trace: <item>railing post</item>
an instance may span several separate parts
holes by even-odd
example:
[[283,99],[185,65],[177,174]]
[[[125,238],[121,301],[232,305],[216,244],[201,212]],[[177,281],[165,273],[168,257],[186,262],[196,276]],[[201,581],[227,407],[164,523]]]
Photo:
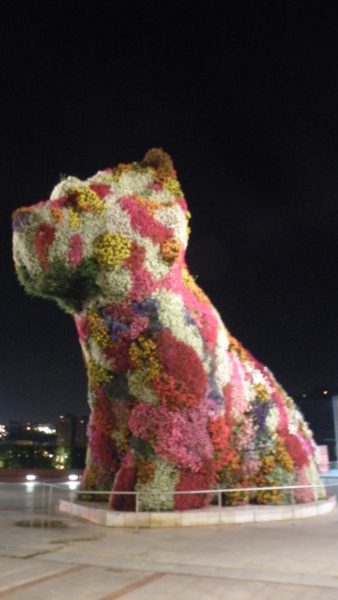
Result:
[[48,497],[48,511],[49,527],[50,525],[50,521],[52,510],[52,501],[53,491],[52,486],[53,485],[49,484]]
[[290,488],[291,497],[292,515],[292,523],[294,527],[296,525],[295,516],[295,504],[294,489],[292,488]]
[[30,519],[30,525],[31,529],[33,527],[34,517],[34,496],[36,483],[34,481],[32,485],[31,500],[31,509],[30,514],[31,512]]
[[45,510],[45,493],[46,491],[45,484],[46,486],[45,482],[42,482],[42,487],[41,504],[41,510],[43,514]]
[[72,522],[73,516],[73,508],[75,493],[74,495],[74,490],[71,489],[70,492],[70,501],[71,505],[70,516],[71,523]]
[[221,524],[221,517],[222,501],[222,492],[220,491],[218,491],[218,503],[219,519],[219,524]]

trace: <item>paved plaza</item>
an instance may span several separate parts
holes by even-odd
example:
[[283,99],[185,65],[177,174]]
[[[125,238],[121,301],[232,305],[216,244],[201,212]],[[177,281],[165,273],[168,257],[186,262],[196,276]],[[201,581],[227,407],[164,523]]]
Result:
[[338,510],[334,509],[329,515],[294,521],[191,528],[145,529],[111,529],[85,523],[73,518],[53,517],[68,526],[64,528],[21,527],[16,524],[22,519],[28,524],[37,525],[36,516],[18,503],[0,509],[0,598],[15,600],[77,600],[109,600],[122,598],[126,600],[169,600],[180,598],[187,600],[223,599],[228,600],[248,600],[257,599],[292,600],[303,595],[306,600],[336,600],[338,596]]
[[103,528],[74,520],[62,519],[68,528],[21,527],[15,524],[21,519],[27,520],[27,515],[17,510],[3,510],[0,514],[1,533],[0,542],[0,597],[15,600],[60,600],[72,598],[103,600],[122,598],[129,600],[166,600],[180,598],[187,600],[219,599],[234,600],[264,599],[291,600],[302,595],[308,600],[336,600],[338,596],[338,512],[336,508],[329,515],[295,522],[259,523],[200,528],[123,530]]

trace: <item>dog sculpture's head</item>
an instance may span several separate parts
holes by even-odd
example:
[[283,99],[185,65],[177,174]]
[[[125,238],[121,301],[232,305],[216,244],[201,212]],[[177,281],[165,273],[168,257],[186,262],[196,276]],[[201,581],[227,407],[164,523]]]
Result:
[[183,264],[189,229],[187,224],[189,213],[170,157],[160,149],[151,149],[140,163],[122,164],[113,169],[101,171],[85,181],[72,177],[67,177],[54,188],[50,198],[35,205],[18,209],[13,215],[15,267],[20,281],[29,294],[55,300],[66,312],[75,313],[81,311],[89,302],[101,298],[117,304],[127,298],[135,285],[135,276],[159,280],[167,276],[172,269]]

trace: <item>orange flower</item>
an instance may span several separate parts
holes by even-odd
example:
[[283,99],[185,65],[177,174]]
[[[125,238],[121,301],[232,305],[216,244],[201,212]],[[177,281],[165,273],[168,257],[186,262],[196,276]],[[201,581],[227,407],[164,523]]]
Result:
[[162,243],[160,249],[161,255],[164,261],[170,264],[174,262],[178,257],[180,252],[180,245],[179,241],[173,238],[172,239],[166,240]]

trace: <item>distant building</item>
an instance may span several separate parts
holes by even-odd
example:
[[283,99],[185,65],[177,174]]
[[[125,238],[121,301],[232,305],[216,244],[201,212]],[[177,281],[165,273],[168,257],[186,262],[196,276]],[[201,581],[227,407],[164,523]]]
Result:
[[56,426],[57,434],[57,446],[65,446],[69,447],[74,445],[75,441],[76,423],[76,418],[74,414],[67,413],[59,416]]
[[328,448],[330,461],[334,461],[338,460],[338,388],[333,388],[324,387],[317,388],[311,392],[298,395],[295,398],[296,403],[300,409],[313,432],[315,440],[318,445],[326,445]]
[[88,415],[84,415],[77,417],[76,424],[75,445],[79,447],[86,447],[87,445],[87,429],[89,417]]
[[68,413],[60,416],[56,425],[57,435],[57,442],[58,446],[77,447],[86,447],[87,443],[87,435],[88,415],[83,415],[78,417],[70,413]]

